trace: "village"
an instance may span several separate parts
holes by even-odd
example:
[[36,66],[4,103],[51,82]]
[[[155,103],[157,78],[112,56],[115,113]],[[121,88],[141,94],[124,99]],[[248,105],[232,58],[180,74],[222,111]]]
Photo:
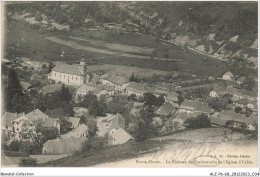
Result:
[[[220,79],[209,76],[183,75],[176,73],[170,73],[166,76],[154,75],[145,79],[132,72],[131,76],[107,70],[88,71],[87,60],[82,56],[79,63],[69,64],[58,61],[54,63],[34,61],[28,58],[22,57],[15,60],[2,59],[2,82],[18,82],[16,87],[21,89],[21,94],[30,98],[28,103],[23,102],[24,108],[18,105],[18,92],[13,94],[8,86],[6,92],[15,95],[15,104],[11,99],[12,111],[2,111],[2,131],[4,150],[8,153],[25,151],[20,149],[27,149],[27,154],[35,155],[39,154],[46,155],[54,155],[72,154],[82,152],[84,148],[102,148],[126,143],[132,141],[143,141],[147,139],[161,137],[182,131],[196,129],[223,127],[250,135],[257,134],[258,115],[257,106],[257,84],[250,91],[246,89],[247,78],[234,76],[230,71],[226,71]],[[225,133],[222,132],[225,140]],[[252,81],[257,82],[257,78]]]

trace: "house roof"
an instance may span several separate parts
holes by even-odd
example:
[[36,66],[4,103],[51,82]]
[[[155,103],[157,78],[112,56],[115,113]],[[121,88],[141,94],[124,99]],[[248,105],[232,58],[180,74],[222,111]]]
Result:
[[243,76],[239,78],[238,81],[242,82],[246,81],[246,77]]
[[33,122],[27,118],[27,117],[23,115],[23,116],[20,117],[12,121],[15,122],[19,122],[23,120],[32,124],[33,124]]
[[175,106],[174,106],[169,102],[165,102],[160,108],[155,111],[155,114],[159,115],[166,116],[173,112],[175,108]]
[[188,114],[182,112],[178,112],[174,114],[170,119],[175,120],[173,119],[178,119],[183,121],[184,122],[188,119],[193,117],[197,117],[200,113],[196,113]]
[[180,108],[194,110],[194,105],[192,101],[190,100],[184,100],[180,106]]
[[171,101],[178,102],[178,94],[173,92],[169,92],[167,95],[166,100]]
[[161,87],[157,87],[154,92],[157,94],[163,94],[167,95],[169,91],[169,89]]
[[246,119],[246,115],[245,114],[241,114],[233,112],[226,110],[222,110],[218,115],[218,117],[223,119],[237,121],[242,121],[242,122]]
[[31,84],[27,82],[21,81],[20,83],[23,89],[24,90],[28,90],[32,85]]
[[114,140],[115,138],[115,142],[118,142],[120,145],[120,143],[124,143],[134,138],[131,136],[131,135],[121,128],[117,128],[112,129],[109,133],[109,134]]
[[107,120],[108,122],[114,119],[124,119],[124,117],[120,114],[118,113],[115,115],[110,116]]
[[77,92],[88,91],[94,91],[96,89],[96,85],[88,83],[89,84],[85,84],[81,86],[77,89]]
[[200,101],[196,101],[192,104],[194,104],[194,110],[199,112],[210,113],[210,109],[207,103],[199,102]]
[[80,126],[75,129],[74,129],[71,131],[63,135],[61,135],[62,140],[63,139],[70,138],[76,137],[74,138],[78,137],[78,135],[88,131],[89,129],[87,125],[83,124],[80,125]]
[[65,120],[72,123],[71,129],[72,128],[77,128],[79,124],[80,120],[80,118],[71,117],[67,117],[66,119],[65,117]]
[[232,94],[236,94],[249,97],[253,98],[257,98],[257,93],[255,92],[253,92],[241,89],[237,89],[232,87],[229,87],[228,90],[229,93]]
[[31,121],[33,122],[38,121],[43,121],[47,118],[49,118],[48,116],[38,109],[34,110],[24,116],[26,117]]
[[53,127],[56,121],[59,121],[59,119],[49,118],[44,118],[46,119],[42,122],[41,123],[42,126],[45,127]]
[[58,64],[51,70],[53,71],[61,73],[69,74],[73,75],[82,76],[84,73],[81,72],[79,68],[80,68],[80,65],[74,65],[62,64]]
[[229,71],[228,71],[222,75],[230,75],[228,76],[234,77],[234,75]]
[[144,84],[133,82],[132,82],[125,88],[128,90],[137,92],[142,93],[144,93],[148,92],[148,87]]
[[72,153],[76,151],[81,149],[83,144],[86,140],[86,138],[82,138],[83,137],[79,138],[74,138],[62,139],[58,139],[48,140],[45,144],[44,142],[43,149],[43,153],[52,154],[63,154]]
[[22,114],[13,113],[7,112],[5,112],[2,116],[2,120],[1,125],[3,126],[7,126],[11,127],[12,125],[12,121],[16,119],[17,119],[17,118],[22,116]]
[[56,85],[49,85],[45,86],[40,89],[39,93],[46,94],[51,94],[55,92],[61,91],[62,86],[58,84],[54,84]]

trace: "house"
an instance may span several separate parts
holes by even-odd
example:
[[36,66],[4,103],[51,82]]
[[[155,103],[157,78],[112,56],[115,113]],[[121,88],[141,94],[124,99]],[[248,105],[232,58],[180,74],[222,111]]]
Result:
[[83,115],[88,113],[88,109],[87,108],[79,107],[74,107],[73,110],[76,118],[77,117],[81,117]]
[[109,131],[109,143],[112,145],[123,144],[129,141],[129,140],[133,140],[134,138],[128,133],[123,129],[121,128],[113,128],[113,129]]
[[228,92],[232,95],[233,95],[234,98],[239,99],[245,98],[253,101],[257,100],[257,92],[253,92],[241,89],[237,89],[232,87],[228,87]]
[[130,115],[137,116],[141,115],[140,114],[140,109],[134,108],[133,107],[130,111]]
[[190,100],[184,100],[181,104],[179,108],[178,112],[183,112],[187,114],[190,114],[194,112],[194,105],[192,101]]
[[209,103],[200,102],[198,101],[194,101],[193,105],[194,103],[194,112],[202,113],[206,114],[210,114],[212,112],[208,104]]
[[169,121],[168,126],[171,126],[171,130],[176,131],[181,130],[186,128],[185,125],[185,121],[190,118],[194,118],[198,116],[200,114],[198,113],[187,114],[183,112],[178,112],[176,113],[172,116],[170,117],[168,123]]
[[70,128],[73,129],[75,129],[79,127],[80,125],[80,118],[72,117],[67,117],[64,119],[72,124]]
[[86,137],[84,138],[88,137],[88,131],[89,129],[87,125],[83,124],[80,125],[80,126],[75,129],[74,129],[71,131],[63,135],[61,135],[61,137],[62,139],[73,138]]
[[43,144],[42,154],[49,155],[67,154],[72,154],[78,151],[81,151],[83,147],[84,142],[86,142],[86,138],[80,137],[81,138],[76,138],[58,139],[48,140],[47,142]]
[[[222,110],[222,111],[213,115],[209,117],[212,124],[214,124],[222,126],[234,126],[235,129],[236,127],[236,123],[241,124],[245,123],[246,117],[246,115],[245,114],[241,114],[233,112],[226,110]],[[234,123],[233,125],[231,124]]]
[[229,70],[228,72],[224,73],[222,77],[223,80],[227,80],[232,81],[234,80],[234,76]]
[[109,85],[98,85],[97,87],[93,92],[99,99],[101,95],[109,95],[111,96],[115,94],[115,91],[113,86]]
[[165,102],[160,108],[155,111],[155,114],[159,116],[167,116],[174,112],[175,108],[179,107],[179,106],[178,104],[174,104],[169,102]]
[[246,77],[242,76],[243,77],[240,77],[237,81],[238,84],[240,85],[246,81]]
[[61,82],[67,85],[77,85],[79,86],[84,84],[85,83],[85,79],[86,69],[85,63],[82,59],[79,65],[77,64],[70,65],[66,64],[59,64],[59,63],[53,68],[51,73],[48,75],[48,79],[49,79],[53,80],[57,82]]
[[134,108],[138,108],[143,107],[144,103],[138,102],[133,102],[133,106]]
[[124,75],[120,75],[112,73],[107,73],[107,75],[103,76],[100,80],[103,85],[112,86],[113,86],[115,90],[119,91],[123,91],[129,83],[129,79],[125,76]]
[[211,113],[211,111],[207,103],[205,103],[197,101],[188,100],[184,100],[182,104],[180,106],[178,112],[186,112],[184,113],[190,114],[196,112],[200,113],[209,114]]
[[13,124],[15,136],[16,139],[29,139],[31,138],[23,135],[25,133],[33,132],[35,128],[35,123],[34,123],[30,120],[23,114],[22,116],[12,121],[14,122],[12,122]]
[[20,84],[22,87],[24,92],[28,91],[31,87],[32,89],[32,85],[31,84],[27,82],[21,81]]
[[60,84],[55,84],[53,85],[47,85],[41,88],[39,92],[40,94],[49,95],[50,95],[56,92],[60,92],[62,87]]
[[49,118],[48,115],[44,114],[43,112],[38,109],[36,109],[32,111],[25,115],[25,117],[29,119],[31,121],[37,123],[39,121],[43,121],[47,118]]
[[50,118],[45,114],[38,109],[34,110],[27,114],[23,114],[18,118],[14,120],[13,119],[14,132],[16,133],[15,138],[23,138],[25,137],[21,137],[21,133],[33,132],[36,125],[39,124],[43,127],[52,127],[57,128],[60,133],[60,124],[59,119]]
[[17,118],[22,116],[22,114],[13,113],[7,112],[5,112],[2,116],[1,126],[2,134],[3,136],[1,137],[9,138],[7,139],[11,138],[11,137],[13,130],[13,120],[17,119]]
[[154,95],[158,97],[161,95],[167,95],[169,91],[169,89],[162,87],[157,87],[154,92]]
[[89,93],[89,92],[93,92],[96,88],[96,85],[88,83],[87,84],[81,85],[77,90],[76,95],[79,96],[79,95],[83,96]]
[[36,61],[32,61],[29,66],[30,67],[34,69],[39,69],[41,65],[41,63]]
[[96,85],[88,83],[83,85],[82,85],[77,89],[76,94],[77,98],[79,95],[83,96],[89,93],[89,92],[93,92],[96,88]]
[[169,92],[167,95],[165,100],[172,103],[178,103],[178,94],[173,92]]
[[228,95],[228,91],[226,87],[214,87],[214,88],[209,94],[209,96],[215,98],[226,95],[227,93]]
[[134,94],[138,97],[143,96],[143,94],[149,92],[147,85],[140,83],[131,82],[128,86],[127,84],[126,91],[126,95],[129,96],[132,94]]
[[124,117],[120,114],[113,115],[109,114],[105,117],[97,117],[97,125],[99,130],[98,133],[99,136],[103,136],[107,133],[114,128],[120,128],[125,129],[125,121]]

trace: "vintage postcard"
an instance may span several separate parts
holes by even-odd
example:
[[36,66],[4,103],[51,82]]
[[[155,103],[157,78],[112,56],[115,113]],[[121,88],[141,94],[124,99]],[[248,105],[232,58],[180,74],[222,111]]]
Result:
[[[215,2],[159,1],[138,1],[106,1],[102,2],[90,1],[33,1],[3,1],[1,16],[2,43],[1,74],[2,91],[1,118],[1,167],[191,167],[196,168],[213,167],[258,167],[258,5],[257,1],[248,2],[225,1]],[[256,176],[258,172],[246,175]]]

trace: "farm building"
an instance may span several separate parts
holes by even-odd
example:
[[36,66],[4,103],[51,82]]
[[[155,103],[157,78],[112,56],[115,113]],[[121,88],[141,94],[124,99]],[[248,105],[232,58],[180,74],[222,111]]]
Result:
[[76,138],[60,139],[56,139],[50,140],[45,143],[44,143],[42,151],[43,154],[72,154],[78,151],[81,151],[83,146],[83,144],[86,140],[86,138],[82,138],[82,137],[80,138]]
[[143,96],[143,94],[148,92],[148,87],[144,84],[132,82],[126,87],[126,95],[129,96],[132,94],[134,94],[138,97]]

